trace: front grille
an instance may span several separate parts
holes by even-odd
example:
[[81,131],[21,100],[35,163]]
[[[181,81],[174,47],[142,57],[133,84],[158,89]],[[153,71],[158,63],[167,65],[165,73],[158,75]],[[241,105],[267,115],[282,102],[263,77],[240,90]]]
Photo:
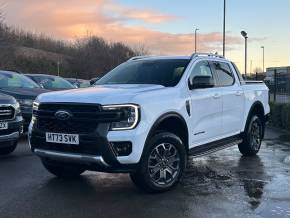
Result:
[[[37,111],[32,112],[36,118],[36,124],[38,129],[44,132],[68,133],[75,134],[89,134],[95,132],[100,122],[111,122],[116,121],[120,119],[120,112],[114,112],[102,111],[101,105],[95,104],[88,104],[64,103],[52,104],[40,104]],[[69,112],[72,116],[67,120],[60,120],[56,118],[55,113],[61,110]]]
[[52,118],[38,118],[37,122],[37,126],[40,130],[45,131],[58,133],[62,133],[81,134],[86,134],[91,133],[95,131],[98,125],[99,124],[93,121],[73,121],[75,120],[62,121]]
[[12,106],[1,106],[0,109],[0,120],[9,120],[14,118],[15,110]]

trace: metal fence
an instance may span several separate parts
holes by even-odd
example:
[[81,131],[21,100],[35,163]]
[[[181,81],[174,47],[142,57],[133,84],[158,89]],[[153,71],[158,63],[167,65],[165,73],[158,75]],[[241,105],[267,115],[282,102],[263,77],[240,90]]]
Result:
[[274,73],[273,77],[267,78],[267,80],[265,80],[265,82],[269,89],[269,98],[270,102],[281,103],[290,103],[290,74],[281,74],[275,70]]

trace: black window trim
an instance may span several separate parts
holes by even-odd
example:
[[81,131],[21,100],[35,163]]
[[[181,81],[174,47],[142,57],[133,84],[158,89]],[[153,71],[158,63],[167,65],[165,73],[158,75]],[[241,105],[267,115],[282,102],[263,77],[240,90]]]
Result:
[[212,74],[214,81],[214,85],[213,87],[205,88],[202,89],[210,89],[218,87],[216,74],[215,75],[215,71],[213,71],[211,64],[209,60],[202,59],[200,60],[196,61],[198,62],[194,62],[189,74],[187,81],[188,81],[188,87],[189,89],[189,85],[192,72],[196,65],[201,62],[206,62],[208,65]]
[[240,83],[240,85],[244,85],[245,84],[245,80],[243,79],[242,75],[239,70],[235,63],[233,62],[231,62],[231,64],[233,68],[235,71]]
[[[234,86],[236,82],[236,79],[234,74],[231,68],[231,67],[228,62],[219,61],[215,60],[211,60],[210,62],[209,60],[212,70],[214,73],[217,79],[216,87],[227,87]],[[220,79],[217,72],[216,72],[214,64],[215,62],[220,63],[227,64],[229,68],[232,75],[233,81],[234,82],[230,85],[221,85],[220,83]]]

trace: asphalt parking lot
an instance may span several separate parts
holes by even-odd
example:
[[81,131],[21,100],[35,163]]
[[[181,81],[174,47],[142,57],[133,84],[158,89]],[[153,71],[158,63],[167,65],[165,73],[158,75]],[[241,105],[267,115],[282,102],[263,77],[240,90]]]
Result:
[[172,191],[161,194],[150,195],[137,190],[130,180],[128,175],[87,172],[78,180],[69,181],[56,179],[43,168],[38,158],[32,155],[28,148],[27,141],[22,139],[16,151],[11,155],[0,158],[0,218],[11,217],[149,217],[285,217],[290,217],[290,134],[272,129],[267,129],[265,138],[259,155],[255,157],[242,157],[236,146],[202,158],[197,158],[190,162],[186,173],[180,185]]

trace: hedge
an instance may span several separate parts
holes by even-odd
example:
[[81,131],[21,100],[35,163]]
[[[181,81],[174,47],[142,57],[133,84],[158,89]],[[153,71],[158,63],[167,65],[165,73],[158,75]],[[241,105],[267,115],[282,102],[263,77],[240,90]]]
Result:
[[269,123],[271,126],[280,128],[285,129],[290,131],[290,104],[284,104],[274,103],[270,103],[271,113],[270,121]]

